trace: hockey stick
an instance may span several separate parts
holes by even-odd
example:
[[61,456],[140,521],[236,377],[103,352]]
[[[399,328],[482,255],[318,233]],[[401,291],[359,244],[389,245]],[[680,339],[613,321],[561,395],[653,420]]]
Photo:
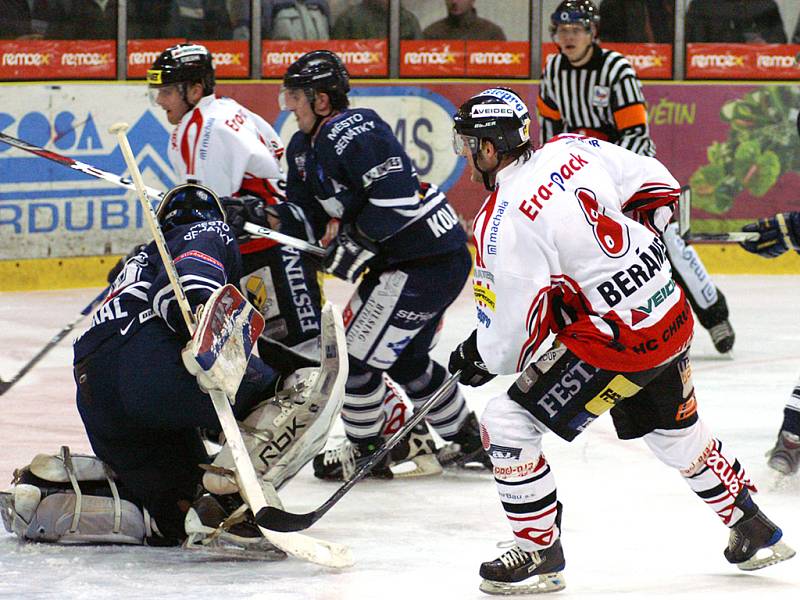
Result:
[[713,241],[723,243],[737,243],[747,241],[756,241],[759,237],[758,232],[744,232],[740,231],[720,233],[691,233],[691,189],[688,185],[681,188],[679,199],[679,235],[686,241]]
[[321,505],[316,509],[310,512],[301,514],[288,512],[273,506],[268,506],[260,510],[256,516],[256,522],[261,526],[271,530],[283,532],[294,532],[306,529],[311,526],[329,511],[351,488],[368,474],[391,450],[404,436],[408,434],[451,389],[462,372],[456,371],[442,385],[419,409],[415,410],[412,417],[397,431],[354,473],[352,477],[341,486]]
[[[117,135],[118,141],[135,186],[147,222],[157,246],[188,331],[193,334],[196,328],[196,323],[162,232],[150,203],[137,165],[125,133],[129,126],[125,123],[116,123],[110,128],[110,132]],[[227,442],[231,450],[242,495],[255,515],[267,506],[264,494],[246,448],[226,394],[219,390],[210,390],[209,394]],[[297,534],[276,533],[260,527],[264,539],[293,556],[319,564],[339,568],[353,564],[348,547]]]
[[[57,153],[34,145],[19,139],[0,132],[0,141],[18,149],[34,154],[90,176],[107,181],[111,183],[131,190],[136,191],[133,181],[129,178],[124,178],[117,175],[92,166]],[[145,193],[153,199],[160,199],[164,192],[144,185]]]
[[77,317],[67,324],[31,359],[8,381],[4,381],[0,378],[0,395],[4,394],[11,387],[25,375],[29,371],[53,348],[62,340],[88,315],[105,299],[110,287],[106,287],[88,304],[83,308]]
[[[120,176],[43,148],[28,143],[22,140],[0,132],[0,141],[18,149],[26,151],[91,176],[133,191],[138,191],[132,179]],[[280,244],[289,246],[323,257],[325,253],[321,247],[301,239],[292,237],[252,223],[246,223],[244,229],[252,235],[273,240]],[[146,195],[155,200],[160,200],[164,192],[141,183]]]

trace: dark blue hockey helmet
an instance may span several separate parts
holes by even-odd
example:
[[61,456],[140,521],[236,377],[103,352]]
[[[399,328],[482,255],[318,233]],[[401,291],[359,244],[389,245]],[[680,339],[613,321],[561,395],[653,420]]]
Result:
[[202,221],[225,221],[225,212],[218,197],[211,189],[193,182],[175,186],[165,194],[158,207],[156,213],[159,224],[166,231],[180,225],[184,225]]
[[554,33],[558,25],[567,24],[578,24],[589,30],[592,24],[597,24],[600,20],[600,16],[598,8],[592,0],[563,0],[551,15],[551,34]]

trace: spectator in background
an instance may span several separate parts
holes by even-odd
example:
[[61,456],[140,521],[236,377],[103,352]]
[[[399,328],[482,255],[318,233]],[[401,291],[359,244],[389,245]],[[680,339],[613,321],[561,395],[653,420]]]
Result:
[[49,0],[45,2],[35,2],[33,11],[37,11],[36,5],[41,6],[42,14],[46,14],[48,23],[46,33],[46,37],[50,39],[96,39],[113,40],[117,38],[117,2],[110,0]]
[[264,39],[283,40],[326,40],[330,38],[330,26],[331,14],[329,5],[327,0],[262,0],[262,34]]
[[675,9],[675,0],[604,0],[599,8],[601,21],[600,34],[601,39],[605,42],[653,43],[673,43],[674,39]]
[[169,18],[156,18],[156,16],[166,16],[170,14],[172,0],[128,0],[128,39],[161,39],[171,37]]
[[692,0],[688,7],[686,18],[686,42],[756,43],[786,43],[787,39],[783,23],[777,6],[774,0]]
[[502,29],[497,25],[489,20],[478,17],[474,4],[476,0],[445,0],[448,14],[445,18],[433,23],[422,32],[425,39],[462,40],[496,40],[505,41],[506,37]]
[[173,0],[170,15],[170,37],[182,38],[194,40],[208,40],[233,39],[233,26],[227,8],[225,0]]
[[33,22],[31,14],[31,7],[27,0],[0,0],[0,39],[32,39],[37,37],[33,29]]
[[[337,18],[331,33],[332,39],[367,39],[384,38],[388,37],[389,11],[389,0],[364,0],[359,4],[352,7]],[[422,35],[421,28],[415,15],[401,6],[400,11],[400,39],[420,39]]]
[[792,37],[791,43],[796,44],[800,44],[800,16],[798,16],[798,20]]

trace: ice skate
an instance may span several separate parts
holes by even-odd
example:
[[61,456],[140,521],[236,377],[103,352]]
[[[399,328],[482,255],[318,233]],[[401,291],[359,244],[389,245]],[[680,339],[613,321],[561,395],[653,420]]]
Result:
[[443,470],[436,456],[436,446],[427,424],[423,421],[414,427],[390,452],[390,467],[394,478],[404,478],[436,475],[441,474]]
[[796,473],[800,464],[800,436],[783,429],[779,434],[775,446],[767,453],[768,459],[768,466],[777,471],[785,475],[790,475]]
[[480,435],[480,427],[474,412],[471,412],[460,428],[458,432],[449,439],[449,443],[440,448],[437,455],[440,464],[445,468],[464,468],[486,470],[492,470],[491,459],[484,449]]
[[[288,555],[266,540],[253,520],[252,513],[236,494],[228,497],[215,497],[211,495],[205,495],[197,499],[188,511],[184,525],[187,537],[183,544],[184,548],[219,556],[272,561],[285,559]],[[234,503],[239,506],[233,508]],[[223,504],[230,505],[226,508]]]
[[721,354],[725,354],[731,351],[734,345],[735,339],[735,334],[729,321],[727,319],[709,328],[708,331],[716,350]]
[[565,580],[561,572],[566,566],[560,539],[557,539],[553,545],[546,549],[533,552],[527,552],[515,546],[493,561],[482,563],[479,573],[483,580],[478,588],[485,593],[495,595],[510,595],[533,594],[558,591],[565,588]]
[[[348,481],[353,475],[357,469],[370,459],[371,455],[375,453],[382,444],[384,439],[380,436],[376,436],[355,442],[345,439],[339,446],[328,450],[316,456],[313,461],[314,475],[320,479],[338,481]],[[367,477],[385,479],[392,479],[394,476],[389,466],[388,456],[373,468]]]
[[724,551],[725,558],[742,570],[748,571],[760,569],[790,559],[795,555],[795,551],[781,540],[783,534],[781,529],[766,517],[762,511],[754,504],[746,490],[737,497],[736,504],[745,512],[745,516],[731,528],[728,544]]

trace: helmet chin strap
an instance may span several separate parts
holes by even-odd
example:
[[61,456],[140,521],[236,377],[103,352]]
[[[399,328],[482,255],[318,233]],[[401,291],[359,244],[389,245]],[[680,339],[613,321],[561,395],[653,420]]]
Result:
[[476,169],[482,176],[484,186],[487,191],[493,191],[495,187],[494,177],[500,165],[501,160],[501,156],[499,152],[497,154],[497,161],[495,165],[492,169],[486,170],[481,169],[478,163],[478,151],[472,153],[473,163]]
[[324,120],[331,116],[335,112],[332,108],[328,114],[322,115],[316,112],[315,105],[316,93],[313,89],[305,88],[304,92],[309,102],[312,112],[316,118],[313,126],[308,135],[313,139],[316,134],[318,129]]

